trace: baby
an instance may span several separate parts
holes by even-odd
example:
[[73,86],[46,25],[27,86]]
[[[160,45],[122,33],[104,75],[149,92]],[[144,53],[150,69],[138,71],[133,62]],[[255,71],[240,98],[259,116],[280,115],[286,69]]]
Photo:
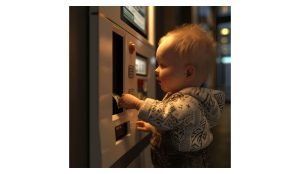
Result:
[[209,167],[207,162],[206,151],[207,147],[212,143],[213,137],[211,130],[212,127],[216,126],[224,105],[224,94],[223,92],[201,87],[206,80],[210,69],[209,69],[214,60],[215,46],[214,42],[210,35],[199,26],[195,24],[184,25],[168,33],[160,39],[156,55],[158,66],[155,71],[157,75],[157,79],[162,89],[166,94],[162,101],[147,98],[143,101],[130,94],[123,94],[120,100],[120,104],[123,108],[130,109],[138,109],[138,117],[141,121],[137,121],[137,129],[141,131],[151,131],[153,135],[151,141],[151,156],[154,167]]

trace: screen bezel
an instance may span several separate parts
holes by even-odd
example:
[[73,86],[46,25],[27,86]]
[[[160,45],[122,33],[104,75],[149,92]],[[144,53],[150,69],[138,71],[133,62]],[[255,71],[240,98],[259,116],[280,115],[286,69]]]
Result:
[[123,22],[124,22],[131,27],[136,31],[147,39],[148,37],[148,9],[146,6],[145,15],[145,31],[142,30],[137,27],[123,15],[124,9],[122,9],[127,7],[124,6],[119,7],[121,8],[120,11],[121,11],[120,16]]

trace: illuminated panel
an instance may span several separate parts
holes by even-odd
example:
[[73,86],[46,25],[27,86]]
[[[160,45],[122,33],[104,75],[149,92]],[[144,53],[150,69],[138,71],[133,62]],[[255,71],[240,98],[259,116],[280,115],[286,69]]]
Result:
[[121,8],[122,15],[121,13],[121,19],[136,30],[145,36],[146,36],[147,32],[146,31],[146,18],[147,20],[146,13],[146,6],[125,6]]
[[147,76],[147,69],[148,65],[147,63],[147,59],[139,55],[136,55],[136,59],[135,63],[136,67],[136,74],[139,75]]

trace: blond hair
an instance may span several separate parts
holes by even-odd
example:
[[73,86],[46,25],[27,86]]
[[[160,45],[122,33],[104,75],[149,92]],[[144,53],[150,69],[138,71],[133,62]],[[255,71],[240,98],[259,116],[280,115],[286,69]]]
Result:
[[187,63],[192,65],[196,68],[198,77],[201,78],[201,83],[207,79],[208,73],[210,71],[210,67],[215,57],[215,43],[211,35],[203,29],[197,24],[185,24],[169,32],[159,40],[159,46],[167,37],[173,36],[174,42],[173,46],[176,53],[182,58],[186,59]]

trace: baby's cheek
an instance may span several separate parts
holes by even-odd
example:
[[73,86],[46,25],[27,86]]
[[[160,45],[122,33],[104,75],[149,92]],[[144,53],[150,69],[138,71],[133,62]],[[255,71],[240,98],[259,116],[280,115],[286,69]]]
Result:
[[162,75],[160,79],[161,83],[167,84],[165,83],[168,83],[169,79],[168,76],[164,75],[163,76]]
[[169,80],[171,77],[172,76],[171,72],[167,71],[163,71],[165,72],[161,73],[161,79],[164,80]]

